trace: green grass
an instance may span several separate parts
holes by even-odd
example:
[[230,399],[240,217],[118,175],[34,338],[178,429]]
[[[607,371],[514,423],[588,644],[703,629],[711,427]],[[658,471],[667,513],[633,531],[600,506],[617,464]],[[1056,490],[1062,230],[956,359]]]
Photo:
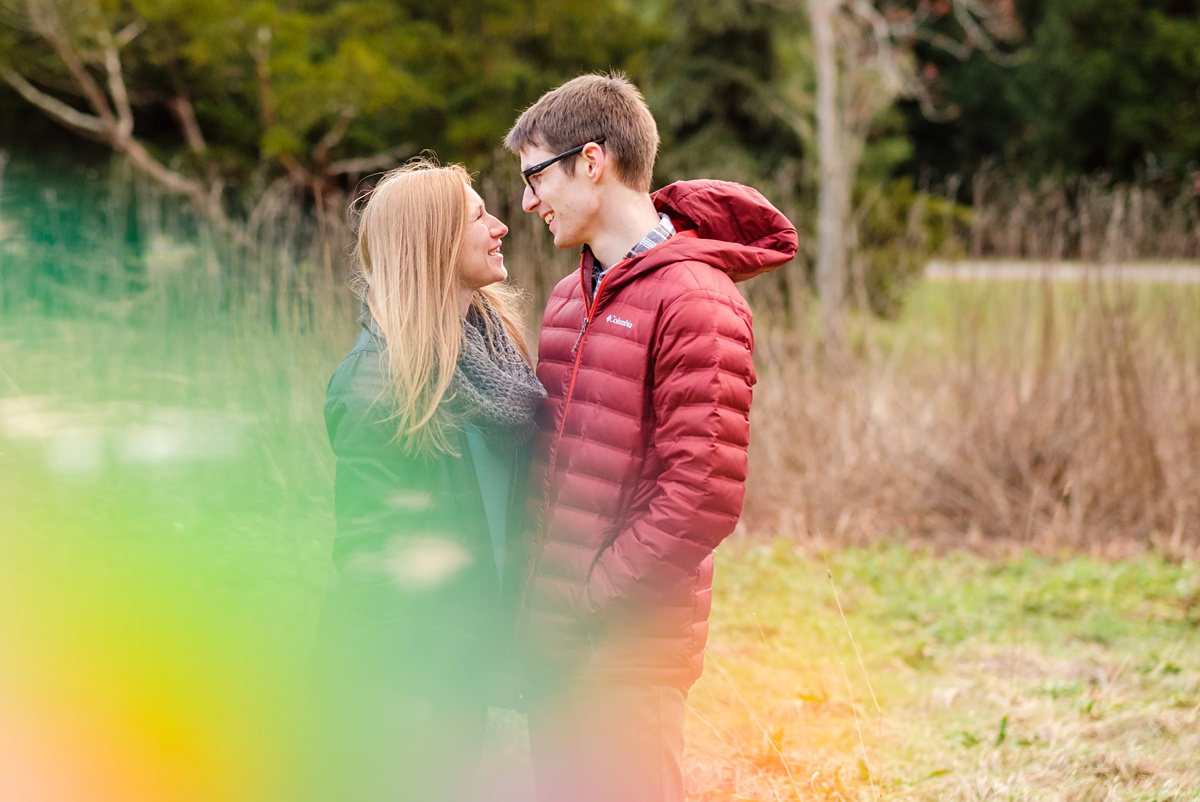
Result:
[[1078,340],[1070,336],[1086,317],[1086,313],[1102,310],[1107,314],[1129,310],[1131,323],[1149,336],[1166,335],[1168,342],[1195,341],[1200,335],[1200,285],[1131,284],[1019,281],[950,281],[930,280],[917,282],[905,298],[902,314],[894,322],[860,321],[855,333],[859,340],[873,339],[886,353],[923,354],[938,364],[959,360],[966,354],[982,359],[1023,362],[1037,356],[1044,341],[1078,345]]
[[1195,647],[1200,633],[1200,565],[1168,563],[1153,557],[1107,562],[1077,556],[986,558],[963,551],[938,554],[920,545],[892,543],[838,549],[823,556],[810,546],[781,541],[734,543],[723,549],[717,582],[708,670],[692,694],[691,745],[698,799],[1200,799],[1200,768],[1193,759],[1200,746],[1200,658]]

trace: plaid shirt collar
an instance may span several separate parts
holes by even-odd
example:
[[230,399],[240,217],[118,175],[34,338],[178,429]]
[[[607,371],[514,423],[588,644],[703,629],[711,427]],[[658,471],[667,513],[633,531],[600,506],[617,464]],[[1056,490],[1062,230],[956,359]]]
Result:
[[[675,228],[667,215],[659,212],[659,224],[634,245],[625,257],[627,259],[649,250],[656,246],[665,242],[677,233]],[[593,261],[593,278],[592,287],[594,291],[605,274],[610,271],[612,267],[602,267],[599,263]]]
[[666,214],[660,212],[659,216],[660,220],[658,225],[647,234],[627,253],[626,258],[630,258],[665,242],[677,233],[675,228]]

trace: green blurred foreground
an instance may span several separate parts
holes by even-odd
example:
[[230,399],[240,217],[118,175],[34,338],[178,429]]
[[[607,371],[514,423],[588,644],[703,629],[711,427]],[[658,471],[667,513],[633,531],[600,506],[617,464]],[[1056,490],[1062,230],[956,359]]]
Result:
[[[232,319],[186,320],[155,331],[94,316],[13,315],[0,323],[0,597],[0,798],[81,801],[264,800],[287,769],[278,756],[303,702],[291,694],[328,568],[331,463],[319,417],[324,380],[346,344],[335,335],[282,332]],[[708,671],[690,697],[691,784],[697,799],[1200,799],[1200,726],[1200,567],[1148,558],[1114,562],[1023,555],[993,559],[886,544],[821,553],[817,544],[755,543],[742,536],[721,549]],[[520,798],[524,774],[521,718],[503,714],[489,766],[510,798]]]
[[109,321],[8,317],[0,328],[0,549],[0,798],[42,800],[244,800],[265,798],[257,786],[270,780],[273,756],[325,574],[326,546],[332,530],[329,466],[318,415],[325,368],[295,336],[286,343],[239,337],[215,320],[210,331],[183,325],[151,334]]

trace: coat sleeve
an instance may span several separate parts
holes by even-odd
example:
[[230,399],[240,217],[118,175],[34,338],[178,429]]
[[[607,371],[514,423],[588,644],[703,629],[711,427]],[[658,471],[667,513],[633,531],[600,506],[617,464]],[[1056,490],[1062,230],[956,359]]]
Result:
[[654,423],[648,448],[659,470],[654,492],[642,515],[632,519],[595,561],[583,598],[584,614],[602,617],[618,608],[635,608],[652,602],[689,576],[734,528],[743,507],[749,434],[749,413],[755,376],[750,311],[735,297],[710,289],[696,289],[678,296],[663,313],[652,373]]

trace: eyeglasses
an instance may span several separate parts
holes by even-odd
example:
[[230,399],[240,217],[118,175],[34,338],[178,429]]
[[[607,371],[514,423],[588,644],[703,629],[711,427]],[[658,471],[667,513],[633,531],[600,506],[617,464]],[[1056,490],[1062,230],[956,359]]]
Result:
[[532,177],[561,160],[580,153],[588,144],[594,143],[600,145],[605,142],[605,137],[602,136],[598,138],[590,141],[559,154],[547,160],[521,171],[521,176],[524,183],[527,188],[536,193],[536,189],[531,182]]

